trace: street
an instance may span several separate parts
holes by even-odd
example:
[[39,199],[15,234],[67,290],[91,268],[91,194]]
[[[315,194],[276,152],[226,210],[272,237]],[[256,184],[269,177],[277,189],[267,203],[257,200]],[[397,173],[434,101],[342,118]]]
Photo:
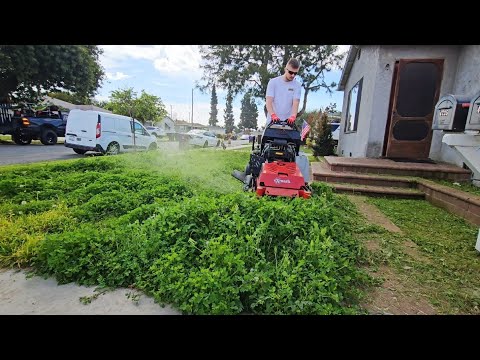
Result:
[[[75,159],[83,158],[86,156],[91,156],[95,153],[88,152],[84,155],[77,154],[70,148],[66,148],[63,143],[63,138],[58,138],[62,140],[62,142],[55,145],[32,144],[28,145],[17,145],[12,142],[4,142],[0,143],[0,165],[31,163],[43,161]],[[176,151],[179,147],[178,142],[172,142],[158,141],[158,147],[159,151],[165,150],[172,151]],[[225,143],[227,149],[234,148],[241,146],[252,145],[247,142],[249,141],[235,140],[229,144]]]

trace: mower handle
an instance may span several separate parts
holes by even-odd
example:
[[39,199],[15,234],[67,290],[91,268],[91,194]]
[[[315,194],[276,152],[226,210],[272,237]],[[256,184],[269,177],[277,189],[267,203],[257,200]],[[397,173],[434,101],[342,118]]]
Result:
[[267,126],[267,128],[271,127],[273,125],[287,126],[291,128],[293,130],[298,131],[298,127],[296,126],[295,121],[292,125],[288,124],[288,119],[283,119],[285,120],[280,120],[276,122],[270,121],[270,122]]

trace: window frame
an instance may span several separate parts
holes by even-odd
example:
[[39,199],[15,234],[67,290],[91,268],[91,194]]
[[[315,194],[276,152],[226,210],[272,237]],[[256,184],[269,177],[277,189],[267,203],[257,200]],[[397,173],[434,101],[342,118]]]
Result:
[[[363,76],[360,80],[353,85],[349,92],[347,104],[344,133],[352,133],[357,132],[358,126],[358,122],[361,99],[363,84]],[[353,121],[352,123],[349,121],[351,108],[351,100],[352,92],[358,86],[358,90],[357,97],[355,107],[355,113],[353,117]],[[351,125],[353,122],[353,128]]]

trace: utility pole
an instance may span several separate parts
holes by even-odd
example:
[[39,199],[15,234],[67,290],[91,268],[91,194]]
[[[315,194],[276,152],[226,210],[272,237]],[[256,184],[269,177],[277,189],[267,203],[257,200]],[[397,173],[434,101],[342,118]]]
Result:
[[172,105],[170,105],[171,109],[171,118],[173,121],[173,114]]
[[193,124],[193,87],[192,89],[192,107],[191,111],[192,115],[191,120],[192,126]]

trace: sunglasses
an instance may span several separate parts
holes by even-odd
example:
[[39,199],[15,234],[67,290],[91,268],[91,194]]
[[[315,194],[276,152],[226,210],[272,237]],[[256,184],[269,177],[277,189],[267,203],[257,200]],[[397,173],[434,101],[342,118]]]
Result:
[[297,72],[291,71],[287,69],[287,72],[291,75],[296,75],[299,73]]

